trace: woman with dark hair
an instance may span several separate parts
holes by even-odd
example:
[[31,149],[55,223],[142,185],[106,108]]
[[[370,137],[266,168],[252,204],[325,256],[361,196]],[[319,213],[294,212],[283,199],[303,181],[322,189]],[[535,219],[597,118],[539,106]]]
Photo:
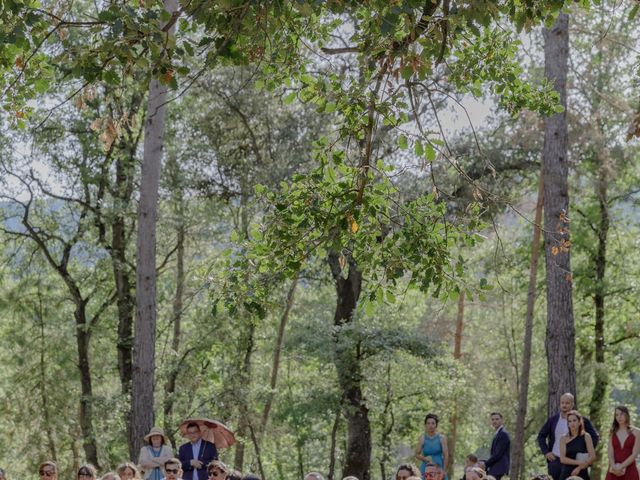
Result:
[[605,480],[639,480],[639,475],[636,463],[636,459],[640,453],[640,430],[631,425],[630,416],[628,408],[624,406],[616,406],[608,446],[609,469]]
[[141,447],[139,455],[138,464],[145,480],[161,480],[163,476],[162,470],[165,464],[168,460],[173,458],[173,451],[162,429],[158,427],[153,427],[148,434],[143,437],[146,444]]
[[84,464],[79,467],[77,474],[77,480],[96,480],[97,472],[96,468],[90,464]]
[[595,459],[595,452],[592,439],[589,433],[585,431],[582,416],[576,410],[572,410],[567,413],[567,420],[568,432],[560,438],[560,461],[562,466],[561,470],[560,479],[564,480],[570,477],[578,476],[585,480],[590,480],[588,469]]
[[420,472],[424,477],[425,471],[426,463],[432,463],[436,465],[443,471],[445,471],[448,459],[448,451],[446,437],[437,432],[438,418],[435,414],[430,413],[426,415],[424,423],[425,433],[419,437],[415,450],[415,457],[422,462],[420,466]]

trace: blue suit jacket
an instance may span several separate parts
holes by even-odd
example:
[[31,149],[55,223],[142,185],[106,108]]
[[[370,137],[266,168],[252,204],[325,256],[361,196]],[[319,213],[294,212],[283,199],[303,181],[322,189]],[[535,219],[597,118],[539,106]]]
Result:
[[[202,439],[201,442],[198,458],[203,464],[202,468],[197,470],[189,463],[193,458],[193,454],[192,447],[190,442],[184,444],[179,447],[178,457],[181,462],[183,471],[183,480],[207,480],[207,465],[213,460],[218,458],[217,450],[214,444]],[[194,479],[194,471],[197,473]]]
[[493,438],[490,453],[490,457],[485,463],[488,473],[494,476],[509,474],[510,462],[510,438],[503,426]]
[[[559,413],[548,418],[547,420],[539,432],[537,438],[540,449],[544,455],[552,451],[555,440],[555,429],[561,414]],[[599,440],[599,435],[595,428],[587,417],[583,417],[585,431],[589,433],[592,439],[594,448],[595,449]]]

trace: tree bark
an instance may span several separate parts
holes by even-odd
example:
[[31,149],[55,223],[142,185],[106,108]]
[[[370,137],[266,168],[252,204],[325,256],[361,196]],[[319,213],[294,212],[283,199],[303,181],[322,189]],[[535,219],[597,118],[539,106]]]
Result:
[[353,324],[353,317],[361,291],[362,281],[362,275],[354,261],[350,258],[346,259],[348,266],[348,276],[344,278],[340,263],[340,255],[335,252],[331,252],[328,259],[332,274],[335,281],[337,296],[337,303],[334,318],[334,324],[336,328],[334,336],[334,361],[342,394],[343,413],[347,421],[347,441],[344,468],[342,473],[343,477],[352,475],[361,480],[370,480],[371,446],[371,432],[368,411],[362,389],[362,375],[360,346],[358,341],[354,341],[349,327]]
[[284,310],[280,320],[279,328],[275,347],[271,374],[269,395],[265,403],[260,426],[260,432],[261,436],[265,431],[273,401],[277,391],[277,383],[280,363],[280,359],[284,340],[286,326],[293,303],[295,292],[298,282],[298,274],[292,282],[288,291]]
[[[140,196],[138,212],[138,227],[136,269],[136,314],[133,359],[131,409],[131,428],[129,442],[131,458],[136,458],[143,443],[143,436],[150,430],[154,423],[154,380],[155,358],[156,314],[156,230],[159,182],[164,144],[165,118],[167,89],[157,78],[150,81],[145,130],[142,169],[140,183]],[[165,10],[172,13],[178,9],[178,2],[174,0],[164,0]],[[171,28],[168,35],[174,32]]]
[[566,85],[569,48],[568,15],[561,12],[552,28],[543,30],[545,42],[545,76],[553,83],[565,110],[546,119],[545,126],[543,157],[544,206],[546,283],[547,289],[547,324],[545,345],[548,371],[548,392],[547,403],[549,416],[557,412],[561,395],[566,392],[576,393],[575,349],[575,332],[572,301],[572,284],[570,258],[568,171],[567,144],[568,146],[566,111],[567,102]]
[[536,293],[537,272],[540,250],[540,242],[544,192],[543,175],[541,170],[540,176],[534,223],[530,267],[525,325],[521,379],[519,387],[519,396],[516,420],[516,424],[510,476],[514,480],[519,480],[524,472],[525,423],[528,405],[528,396],[530,377],[532,346],[532,339]]
[[337,436],[339,428],[341,413],[340,409],[336,410],[336,414],[332,429],[331,438],[330,455],[330,459],[327,480],[334,480],[335,478],[336,455],[337,445]]
[[[453,399],[454,407],[450,423],[450,435],[448,443],[449,457],[448,465],[445,466],[449,478],[453,478],[453,469],[455,458],[455,451],[457,438],[458,412],[458,403],[457,397]],[[464,292],[461,292],[458,300],[458,311],[456,323],[456,328],[454,340],[454,359],[457,363],[461,361],[462,354],[461,350],[462,338],[462,334],[464,326],[464,307],[465,303]]]
[[[176,289],[174,297],[172,309],[173,325],[173,334],[171,348],[174,356],[178,354],[180,346],[181,332],[181,324],[183,305],[185,275],[184,266],[185,244],[185,224],[180,220],[177,229],[176,268]],[[174,447],[176,446],[173,421],[173,409],[177,378],[178,378],[180,362],[175,359],[169,372],[164,389],[165,393],[164,402],[164,427],[171,442]]]
[[126,165],[126,159],[119,155],[116,164],[116,197],[121,206],[115,209],[115,216],[112,226],[112,263],[117,295],[116,301],[118,314],[117,342],[118,362],[122,393],[126,395],[130,394],[132,377],[133,322],[134,301],[131,281],[126,252],[127,246],[127,228],[124,206],[129,204],[131,195],[131,178],[130,166]]
[[391,383],[391,363],[387,361],[386,369],[385,396],[385,401],[382,415],[381,434],[380,443],[381,449],[380,466],[381,478],[384,479],[388,478],[386,470],[387,463],[391,460],[391,435],[393,431],[395,422],[393,411],[393,404],[394,398]]
[[40,325],[40,378],[39,387],[42,406],[42,415],[44,427],[47,439],[47,444],[49,451],[50,459],[57,463],[57,454],[51,419],[51,415],[49,403],[49,398],[47,392],[47,380],[48,376],[47,369],[47,363],[45,357],[45,351],[46,339],[43,306],[40,283],[38,283],[37,290],[38,303],[37,307],[38,315],[38,321]]
[[[249,384],[251,376],[251,359],[253,354],[254,346],[255,325],[252,319],[248,319],[248,324],[247,335],[244,343],[245,353],[240,373],[237,380],[239,385],[237,396],[239,411],[239,420],[237,432],[240,439],[246,439],[250,433],[248,396],[249,394]],[[244,466],[244,459],[246,446],[244,441],[239,441],[236,446],[234,461],[234,469],[242,471]]]
[[78,349],[78,364],[80,373],[81,385],[80,411],[79,422],[81,426],[83,437],[83,446],[87,461],[95,466],[99,469],[100,467],[98,460],[96,441],[93,426],[92,387],[92,382],[90,370],[89,347],[91,333],[86,316],[86,301],[82,300],[77,305],[74,314],[76,322],[76,337]]

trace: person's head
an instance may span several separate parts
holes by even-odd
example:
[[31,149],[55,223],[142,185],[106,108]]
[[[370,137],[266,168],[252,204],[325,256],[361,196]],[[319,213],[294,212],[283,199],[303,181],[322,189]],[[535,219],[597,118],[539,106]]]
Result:
[[412,464],[407,463],[405,464],[398,465],[395,476],[395,480],[406,480],[411,477],[415,476],[420,477],[420,471],[416,466]]
[[257,474],[247,473],[249,474],[245,474],[242,478],[242,480],[262,480],[260,476],[256,475]]
[[439,478],[440,469],[438,465],[436,464],[431,463],[427,463],[425,466],[425,472],[424,476],[426,480],[438,480]]
[[572,410],[567,413],[568,436],[584,435],[584,426],[583,419],[580,413],[576,410]]
[[478,462],[478,457],[474,454],[468,454],[466,457],[465,462],[465,466],[470,467],[475,466]]
[[149,432],[144,438],[145,442],[149,443],[153,447],[158,448],[167,443],[167,440],[162,429],[158,427],[153,427]]
[[121,480],[135,480],[140,479],[140,475],[136,465],[131,462],[125,462],[117,466],[116,471]]
[[199,425],[196,423],[189,423],[187,426],[186,433],[187,439],[188,437],[191,442],[192,443],[197,443],[200,439],[202,435]]
[[116,472],[107,472],[102,476],[100,480],[121,480],[119,476]]
[[560,413],[564,416],[570,411],[574,409],[575,401],[573,394],[567,392],[562,395],[560,399]]
[[324,480],[324,478],[322,474],[318,472],[310,472],[305,475],[304,480]]
[[0,480],[6,480],[6,474],[4,469],[0,468]]
[[628,428],[631,424],[629,409],[625,406],[620,405],[615,407],[613,423],[612,422],[611,432],[612,434],[617,432],[621,428]]
[[227,475],[227,480],[242,480],[242,474],[240,471],[236,470],[231,470]]
[[179,478],[180,474],[181,467],[181,463],[179,459],[174,457],[174,458],[167,459],[164,463],[163,468],[166,480],[175,480]]
[[465,477],[466,480],[484,480],[486,476],[486,472],[481,468],[476,466],[471,468],[466,472]]
[[213,460],[208,464],[207,468],[208,480],[226,480],[229,470],[225,464],[218,460]]
[[537,474],[537,475],[531,478],[531,480],[553,480],[551,476],[547,474]]
[[79,467],[77,474],[77,480],[96,480],[96,469],[93,465],[89,464],[84,464]]
[[434,432],[437,428],[439,420],[437,416],[438,415],[432,414],[434,413],[430,413],[426,415],[424,422],[425,430],[428,432]]
[[491,424],[495,430],[496,429],[500,428],[503,424],[503,417],[501,413],[499,412],[493,412],[490,414],[490,418]]
[[353,476],[346,476],[345,478],[344,476],[342,480],[360,480],[357,477]]
[[40,464],[38,469],[40,480],[57,480],[58,471],[56,463],[52,461],[45,461]]

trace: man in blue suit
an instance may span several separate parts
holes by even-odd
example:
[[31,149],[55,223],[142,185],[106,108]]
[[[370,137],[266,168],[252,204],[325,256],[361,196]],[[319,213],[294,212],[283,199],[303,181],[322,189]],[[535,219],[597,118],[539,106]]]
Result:
[[492,426],[496,431],[492,441],[490,453],[490,458],[484,462],[488,473],[498,480],[503,476],[509,473],[510,463],[510,438],[504,427],[504,423],[502,414],[498,412],[493,412],[490,417]]
[[[568,433],[567,416],[568,412],[574,409],[574,396],[570,393],[566,393],[561,396],[559,413],[549,417],[539,432],[537,438],[540,449],[547,461],[548,473],[555,480],[559,480],[561,472],[562,466],[560,462],[560,438],[564,435]],[[599,435],[588,418],[583,416],[584,427],[586,432],[590,434],[595,449],[599,440]]]
[[213,460],[218,460],[218,455],[217,450],[214,444],[203,439],[199,425],[196,423],[190,423],[187,427],[187,437],[191,441],[180,446],[178,457],[181,463],[183,471],[183,480],[207,480],[207,465]]

